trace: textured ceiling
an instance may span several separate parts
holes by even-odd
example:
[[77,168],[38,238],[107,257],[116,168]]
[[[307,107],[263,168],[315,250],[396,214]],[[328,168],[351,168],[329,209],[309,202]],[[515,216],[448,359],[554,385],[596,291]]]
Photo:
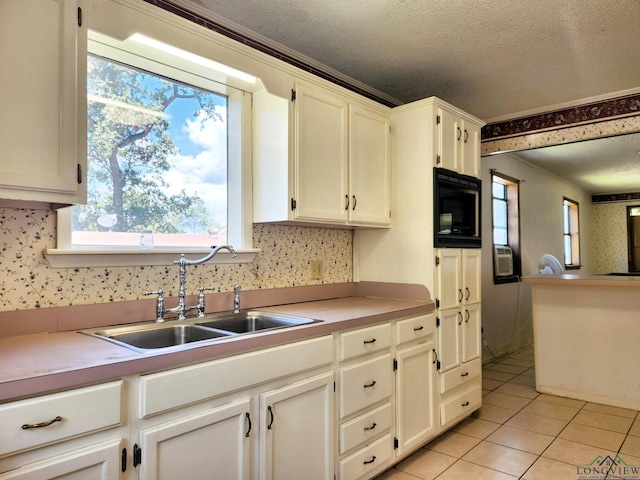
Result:
[[640,2],[635,0],[257,0],[188,0],[193,3],[357,80],[402,102],[407,102],[435,95],[484,120],[503,119],[534,110],[544,111],[546,107],[640,87]]

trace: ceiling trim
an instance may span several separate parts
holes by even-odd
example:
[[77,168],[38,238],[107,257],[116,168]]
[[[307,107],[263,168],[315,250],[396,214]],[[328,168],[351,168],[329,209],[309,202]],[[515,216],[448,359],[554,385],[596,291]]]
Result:
[[278,48],[274,43],[267,40],[260,40],[255,37],[259,35],[249,35],[239,29],[234,29],[220,22],[193,10],[180,6],[178,2],[172,2],[168,0],[142,0],[178,16],[245,45],[330,82],[388,107],[395,107],[402,103],[399,100],[383,96],[382,92],[378,93],[366,88],[367,86],[340,74],[329,67],[321,66],[314,62],[305,60],[288,52],[283,48]]
[[489,123],[482,128],[482,141],[491,141],[504,138],[526,135],[537,132],[572,127],[583,124],[590,124],[630,116],[640,115],[640,93],[636,93],[581,105],[500,122]]
[[606,194],[596,194],[592,195],[592,204],[603,203],[633,201],[640,200],[640,192],[634,192],[630,193]]

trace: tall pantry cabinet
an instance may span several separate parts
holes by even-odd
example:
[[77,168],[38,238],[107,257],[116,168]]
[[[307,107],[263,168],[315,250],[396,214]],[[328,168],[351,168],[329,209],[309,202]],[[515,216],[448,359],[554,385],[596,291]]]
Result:
[[437,98],[432,97],[393,109],[391,123],[392,163],[392,204],[391,229],[382,231],[363,230],[354,232],[354,254],[355,278],[359,281],[384,281],[422,284],[428,288],[436,305],[437,394],[435,403],[436,433],[440,432],[469,415],[481,405],[481,336],[480,249],[434,248],[434,235],[433,168],[437,167],[480,178],[480,130],[484,122]]

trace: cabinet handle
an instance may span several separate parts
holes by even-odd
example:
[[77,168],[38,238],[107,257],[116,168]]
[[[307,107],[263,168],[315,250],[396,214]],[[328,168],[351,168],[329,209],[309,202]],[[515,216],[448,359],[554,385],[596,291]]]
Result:
[[457,138],[458,142],[460,140],[462,135],[462,131],[461,131],[460,127],[457,127]]
[[468,323],[470,318],[470,312],[467,310],[465,310],[465,316],[466,314],[465,323]]
[[364,431],[368,431],[372,430],[376,428],[377,424],[375,422],[369,427],[364,427]]
[[272,427],[274,420],[274,416],[273,411],[271,406],[268,406],[267,409],[270,415],[270,421],[267,427],[267,429],[272,429]]
[[467,286],[466,288],[465,286],[466,296],[465,300],[469,300],[470,296],[470,291]]
[[372,456],[371,460],[365,461],[362,463],[366,465],[368,464],[372,464],[376,460],[376,456]]
[[424,329],[424,326],[418,326],[420,327],[416,327],[412,330],[415,331],[420,331]]
[[250,413],[248,412],[245,413],[248,424],[248,428],[246,433],[245,436],[246,437],[248,438],[252,429],[252,423],[250,417]]
[[349,206],[349,196],[347,195],[345,195],[346,201],[345,210],[348,210]]
[[459,322],[458,320],[458,325],[461,325],[463,322],[463,317],[461,312],[458,312]]
[[469,133],[467,129],[465,129],[464,132],[464,143],[467,143],[469,137]]
[[469,404],[469,401],[467,401],[463,403],[460,405],[463,407],[469,406],[470,402]]
[[461,375],[461,377],[465,377],[469,375],[469,372],[463,372]]
[[459,289],[459,302],[463,302],[462,301],[464,297],[464,293],[463,295],[462,289]]
[[355,195],[352,196],[353,201],[353,205],[352,210],[355,210],[357,205],[357,199]]
[[56,417],[48,421],[43,422],[34,424],[23,424],[21,428],[25,430],[28,429],[40,428],[49,426],[57,422],[63,421],[61,416],[56,416]]
[[376,385],[377,382],[375,380],[373,381],[369,384],[366,384],[362,387],[366,388],[370,388]]
[[376,338],[374,338],[370,340],[364,340],[363,343],[366,344],[372,344],[376,342]]

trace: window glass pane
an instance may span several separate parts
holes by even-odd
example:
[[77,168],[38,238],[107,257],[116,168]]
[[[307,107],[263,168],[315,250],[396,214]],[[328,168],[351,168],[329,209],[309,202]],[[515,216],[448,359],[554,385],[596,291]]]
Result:
[[506,186],[502,184],[495,182],[493,182],[492,187],[492,193],[493,197],[504,199],[506,199]]
[[569,235],[565,235],[564,238],[564,257],[565,265],[571,265],[572,263],[571,242],[571,238]]
[[505,228],[494,228],[494,236],[493,243],[496,245],[506,245],[508,244],[508,240],[507,229]]
[[507,202],[505,201],[493,199],[493,223],[494,227],[498,227],[507,228]]
[[[72,243],[78,245],[172,246],[209,246],[227,242],[227,97],[90,54],[88,60],[88,205],[74,207]],[[146,245],[141,244],[141,232],[145,232]]]

